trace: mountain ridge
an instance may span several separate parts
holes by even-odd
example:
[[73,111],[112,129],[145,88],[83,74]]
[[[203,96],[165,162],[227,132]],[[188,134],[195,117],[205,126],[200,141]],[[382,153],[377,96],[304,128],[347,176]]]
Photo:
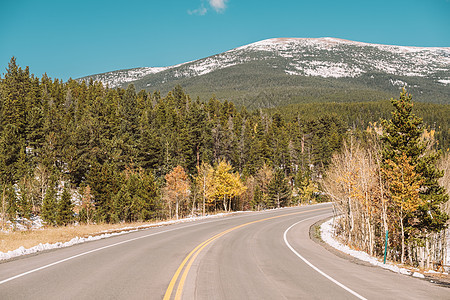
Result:
[[[450,47],[420,47],[373,44],[328,37],[323,38],[279,38],[267,39],[232,49],[228,51],[200,59],[168,67],[145,67],[121,70],[97,74],[81,78],[78,80],[97,80],[110,87],[125,87],[132,82],[138,89],[167,91],[178,84],[186,88],[191,94],[206,97],[216,93],[231,99],[254,97],[262,92],[275,89],[286,82],[293,82],[288,89],[297,90],[305,85],[301,82],[313,82],[310,87],[317,86],[331,87],[330,91],[363,90],[374,90],[384,95],[398,92],[398,88],[405,86],[413,90],[421,101],[429,102],[450,103]],[[256,81],[266,81],[265,86],[257,90],[251,85]],[[231,81],[226,87],[220,87],[221,83]],[[248,101],[244,99],[242,104],[246,106]]]

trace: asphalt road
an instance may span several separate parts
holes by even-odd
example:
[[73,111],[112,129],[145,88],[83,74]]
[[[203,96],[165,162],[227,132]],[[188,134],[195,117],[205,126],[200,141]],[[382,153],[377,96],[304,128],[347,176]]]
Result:
[[352,262],[327,250],[309,238],[309,227],[315,222],[331,215],[330,205],[321,205],[285,209],[220,218],[149,229],[71,247],[28,256],[0,264],[0,299],[164,299],[245,299],[450,299],[450,289],[437,286],[426,281],[398,274],[382,269]]

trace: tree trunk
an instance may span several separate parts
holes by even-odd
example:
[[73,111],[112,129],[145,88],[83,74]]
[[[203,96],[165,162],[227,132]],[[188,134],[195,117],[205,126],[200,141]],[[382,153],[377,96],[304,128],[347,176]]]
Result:
[[196,201],[196,192],[193,197],[193,199],[191,211],[191,216],[195,215],[194,214],[195,205]]
[[197,165],[197,170],[199,169],[200,163],[200,158],[199,147],[197,144],[196,149],[196,154],[197,162],[196,167]]
[[2,217],[2,230],[5,230],[6,220],[6,211],[5,190],[5,186],[3,186],[2,199],[2,213],[1,211]]
[[410,243],[409,242],[407,247],[408,251],[408,260],[410,265],[413,265],[412,249],[412,247]]
[[405,237],[404,232],[403,219],[401,216],[400,220],[401,230],[401,261],[402,265],[404,263],[405,249]]
[[368,247],[369,253],[372,257],[373,253],[373,247],[372,232],[371,223],[369,217],[367,218],[366,219],[368,240]]
[[[388,230],[387,215],[387,202],[384,197],[384,192],[382,176],[381,167],[381,163],[379,159],[377,157],[378,172],[378,176],[380,192],[381,201],[382,209],[382,213],[381,217],[383,222],[384,232],[380,233],[383,239],[385,234]],[[386,252],[387,254],[387,249],[384,249]]]
[[426,268],[430,268],[430,253],[429,242],[429,238],[427,234],[426,236],[425,243],[425,247],[426,263]]
[[351,200],[349,196],[348,198],[348,243],[350,244],[352,241],[352,234],[353,226],[354,222],[352,213]]
[[169,219],[173,218],[172,217],[171,205],[171,201],[169,199],[168,205],[169,203]]
[[203,189],[203,201],[202,216],[205,216],[205,202],[206,194],[205,196],[206,192],[206,177],[204,174]]

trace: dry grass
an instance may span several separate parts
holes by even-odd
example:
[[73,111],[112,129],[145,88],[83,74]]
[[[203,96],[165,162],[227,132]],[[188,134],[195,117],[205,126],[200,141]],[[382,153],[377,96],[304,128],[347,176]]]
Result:
[[7,233],[0,232],[0,252],[5,252],[17,249],[22,246],[28,248],[41,244],[49,243],[66,242],[75,237],[85,237],[97,235],[107,232],[113,232],[125,227],[130,227],[135,228],[141,226],[150,226],[155,223],[147,222],[142,222],[140,223],[103,224],[70,226],[64,227],[52,227],[36,230],[22,231],[18,231]]
[[[35,230],[21,231],[16,231],[5,233],[0,231],[0,252],[6,252],[18,249],[20,247],[29,248],[42,244],[48,243],[67,242],[76,237],[85,237],[99,235],[105,233],[109,233],[123,231],[127,231],[139,228],[145,228],[154,226],[162,221],[173,221],[176,219],[168,219],[166,220],[162,220],[147,222],[121,223],[117,224],[99,224],[83,225],[60,227],[48,227]],[[218,211],[212,214],[226,213],[222,211]]]

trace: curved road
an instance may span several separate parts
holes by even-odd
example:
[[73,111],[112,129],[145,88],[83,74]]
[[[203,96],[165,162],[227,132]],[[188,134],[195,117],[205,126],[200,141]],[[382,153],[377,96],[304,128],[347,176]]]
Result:
[[27,256],[0,264],[0,299],[220,299],[385,299],[450,299],[450,290],[418,279],[393,273],[383,269],[353,263],[328,251],[309,238],[309,227],[317,221],[331,215],[331,206],[327,204],[313,206],[292,208],[213,219],[149,229],[62,249]]

